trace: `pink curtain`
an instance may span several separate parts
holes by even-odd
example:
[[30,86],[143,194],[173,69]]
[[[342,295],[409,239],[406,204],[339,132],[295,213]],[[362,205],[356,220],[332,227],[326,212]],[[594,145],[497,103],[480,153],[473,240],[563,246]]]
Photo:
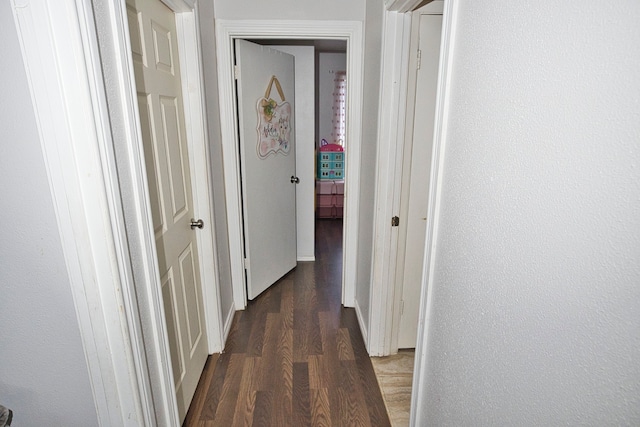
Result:
[[333,97],[333,116],[332,123],[333,127],[332,134],[333,141],[328,142],[334,142],[345,146],[346,134],[346,71],[339,71],[335,73],[335,77],[334,81],[335,83]]

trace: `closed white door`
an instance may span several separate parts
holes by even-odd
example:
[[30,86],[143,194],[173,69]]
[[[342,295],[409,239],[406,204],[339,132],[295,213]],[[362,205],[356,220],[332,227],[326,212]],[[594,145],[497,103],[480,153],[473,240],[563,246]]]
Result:
[[245,262],[248,298],[252,300],[296,266],[296,188],[294,124],[294,57],[283,52],[242,40],[236,40],[237,91],[239,115],[243,213],[244,218]]
[[420,15],[419,35],[420,64],[417,73],[413,137],[410,151],[406,155],[410,155],[410,175],[404,180],[402,191],[406,201],[401,226],[405,227],[406,236],[403,262],[399,263],[401,267],[402,293],[401,313],[398,337],[398,348],[415,348],[416,343],[426,230],[426,222],[433,141],[433,133],[442,19],[442,15]]
[[190,220],[198,218],[193,208],[187,141],[186,137],[176,34],[175,14],[158,0],[127,0],[128,16],[146,166],[166,322],[179,413],[182,422],[188,409],[208,355],[199,269],[199,261],[196,240],[197,227],[192,229]]

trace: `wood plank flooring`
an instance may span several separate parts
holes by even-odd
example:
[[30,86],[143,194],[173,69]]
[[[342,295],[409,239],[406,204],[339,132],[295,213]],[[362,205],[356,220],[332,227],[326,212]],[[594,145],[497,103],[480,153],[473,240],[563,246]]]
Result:
[[341,307],[342,220],[317,220],[316,225],[316,262],[299,262],[297,267],[253,301],[249,302],[247,309],[236,313],[224,352],[209,358],[184,424],[186,426],[390,426],[389,420],[369,356],[366,352],[354,309]]

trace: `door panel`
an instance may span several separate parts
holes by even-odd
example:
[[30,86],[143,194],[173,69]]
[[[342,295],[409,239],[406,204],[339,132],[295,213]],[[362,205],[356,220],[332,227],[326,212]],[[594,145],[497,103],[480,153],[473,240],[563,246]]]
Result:
[[[156,238],[160,232],[161,234],[165,224],[163,218],[164,202],[159,187],[159,183],[157,177],[158,163],[157,152],[151,144],[144,142],[145,148],[145,163],[147,174],[148,185],[154,230]],[[151,108],[151,97],[138,93],[138,102],[141,128],[143,141],[151,141],[151,119],[149,116]]]
[[406,236],[402,274],[402,294],[403,308],[398,335],[398,348],[415,348],[417,332],[424,252],[426,233],[426,222],[433,141],[434,121],[442,19],[442,15],[420,15],[419,48],[421,52],[421,66],[417,73],[413,135],[410,154],[410,173],[409,182],[403,182],[403,197],[408,197],[406,215],[400,223],[406,225]]
[[[242,40],[236,40],[236,63],[239,69],[238,86],[238,97],[243,204],[247,289],[248,298],[253,299],[296,266],[296,238],[295,185],[290,180],[295,174],[295,141],[293,128],[294,124],[294,56],[279,51]],[[279,105],[274,109],[282,108],[289,120],[288,124],[275,119],[271,131],[275,133],[288,131],[289,138],[287,151],[268,152],[258,143],[261,133],[270,131],[263,126],[259,132],[258,126],[265,123],[259,121],[260,102],[270,84],[272,76],[276,76],[286,100],[282,100],[277,85],[273,85],[269,95]]]
[[190,220],[197,217],[193,209],[187,141],[184,126],[184,115],[174,13],[158,0],[127,0],[129,23],[147,176],[161,281],[166,324],[179,413],[182,422],[191,401],[208,355],[204,322],[204,314],[199,269],[196,233],[190,226]]
[[175,97],[160,96],[159,101],[161,109],[161,122],[163,133],[163,140],[165,144],[165,151],[167,158],[169,177],[169,193],[171,197],[172,219],[173,223],[179,221],[182,216],[189,212],[189,207],[187,202],[188,182],[188,170],[185,170],[185,163],[189,161],[186,156],[185,147],[186,142],[180,131],[178,114],[179,108]]

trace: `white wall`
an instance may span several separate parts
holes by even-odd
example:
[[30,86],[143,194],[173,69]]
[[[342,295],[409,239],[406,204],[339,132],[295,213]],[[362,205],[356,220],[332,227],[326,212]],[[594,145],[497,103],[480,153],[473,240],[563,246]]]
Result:
[[640,425],[640,78],[640,3],[630,0],[604,4],[578,1],[498,2],[485,0],[459,3],[448,125],[441,183],[441,200],[426,331],[426,366],[417,388],[422,394],[417,425]]
[[232,19],[236,20],[251,19],[303,20],[307,19],[320,20],[362,20],[364,16],[364,8],[365,0],[328,0],[322,1],[278,0],[266,1],[244,0],[215,0],[216,19]]
[[276,49],[295,56],[295,114],[296,160],[296,174],[300,180],[296,187],[297,260],[299,261],[315,261],[315,220],[314,207],[315,183],[314,179],[315,145],[314,141],[315,127],[315,55],[313,46],[270,46]]
[[[377,126],[380,86],[383,19],[384,6],[382,0],[367,0],[366,5],[364,82],[362,138],[361,159],[361,182],[360,211],[358,223],[358,263],[356,283],[356,304],[364,335],[368,334],[369,318],[373,237],[374,228],[373,222],[375,183],[376,150],[377,144]],[[351,79],[347,84],[359,84]],[[346,174],[350,175],[347,169]]]
[[202,61],[205,91],[206,117],[208,131],[213,192],[214,216],[216,231],[216,238],[220,294],[220,305],[224,323],[231,319],[230,315],[235,311],[233,300],[227,218],[225,202],[224,177],[220,123],[219,105],[218,101],[219,95],[217,81],[217,61],[215,49],[215,34],[213,0],[198,0],[198,14],[202,54]]
[[52,425],[97,425],[97,417],[72,296],[66,269],[32,105],[11,8],[10,2],[0,2],[0,51],[4,53],[0,65],[0,128],[3,132],[0,147],[0,198],[3,207],[0,211],[0,269],[2,276],[0,291],[0,403],[14,410],[14,426]]
[[334,53],[322,52],[318,54],[318,109],[316,113],[318,119],[316,124],[317,128],[316,140],[319,145],[322,138],[326,139],[329,143],[333,143],[335,139],[332,134],[333,130],[333,121],[334,113],[333,106],[335,87],[335,82],[336,72],[341,71],[346,71],[346,53]]

